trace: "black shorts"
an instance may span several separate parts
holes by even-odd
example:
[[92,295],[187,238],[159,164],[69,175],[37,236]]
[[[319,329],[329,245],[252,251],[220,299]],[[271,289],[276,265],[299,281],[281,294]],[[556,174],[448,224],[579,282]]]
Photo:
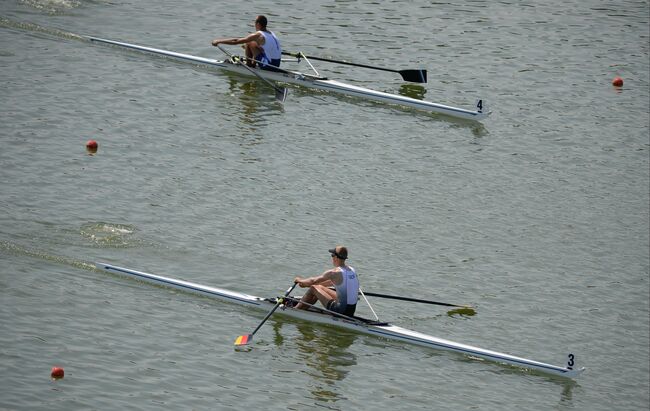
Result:
[[344,305],[340,304],[335,298],[328,303],[326,308],[331,311],[333,311],[346,316],[353,316],[356,309],[356,304],[348,305]]
[[263,53],[259,55],[258,54],[257,58],[260,63],[259,66],[260,69],[272,71],[279,71],[278,68],[279,68],[281,63],[281,59],[270,59]]

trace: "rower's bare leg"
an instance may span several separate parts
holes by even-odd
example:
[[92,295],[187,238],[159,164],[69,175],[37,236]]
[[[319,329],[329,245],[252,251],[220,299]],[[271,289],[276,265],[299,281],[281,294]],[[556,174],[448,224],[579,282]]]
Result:
[[[310,305],[312,305],[318,300],[317,296],[316,296],[313,291],[311,286],[303,296],[300,301],[294,308],[299,309],[308,309]],[[304,303],[302,302],[306,303],[308,304],[302,304]]]
[[331,300],[336,299],[336,291],[322,285],[312,285],[308,290],[302,298],[300,303],[297,304],[295,308],[300,309],[307,309],[309,306],[306,304],[302,304],[303,301],[309,304],[314,304],[318,300],[325,308]]
[[245,46],[244,44],[245,53],[247,60],[247,65],[250,67],[256,67],[255,59],[258,54],[259,54],[259,50],[260,48],[256,42],[252,41],[253,42],[245,43]]

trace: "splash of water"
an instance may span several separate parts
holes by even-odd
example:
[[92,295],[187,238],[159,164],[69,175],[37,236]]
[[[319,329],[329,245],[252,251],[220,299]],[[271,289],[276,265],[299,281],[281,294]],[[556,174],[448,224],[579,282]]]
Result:
[[92,222],[83,225],[79,233],[84,237],[90,240],[96,245],[103,247],[108,247],[121,248],[133,246],[137,242],[133,238],[136,228],[130,225],[100,222]]

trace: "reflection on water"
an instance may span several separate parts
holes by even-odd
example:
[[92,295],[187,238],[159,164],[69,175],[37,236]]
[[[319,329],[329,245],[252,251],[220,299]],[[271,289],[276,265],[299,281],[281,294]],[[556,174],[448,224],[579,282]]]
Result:
[[276,321],[271,324],[273,324],[274,336],[274,344],[279,347],[283,345],[285,339],[281,331],[282,325],[282,321]]
[[398,92],[400,95],[420,100],[424,100],[425,98],[426,90],[423,86],[415,84],[402,84]]
[[573,380],[567,380],[562,382],[564,386],[561,393],[560,400],[558,406],[559,409],[564,408],[573,408],[573,400],[572,391],[574,387],[578,386],[577,382]]
[[243,108],[240,112],[240,116],[242,123],[251,127],[250,131],[255,132],[259,131],[259,127],[268,124],[268,115],[276,115],[284,112],[284,106],[275,99],[275,92],[268,84],[255,80],[246,80],[239,76],[236,76],[228,73],[229,95],[238,97]]
[[[342,330],[319,326],[315,327],[311,324],[302,322],[295,325],[301,336],[293,341],[301,354],[302,362],[311,369],[306,374],[313,379],[313,383],[310,387],[312,396],[315,401],[334,402],[342,399],[336,389],[337,383],[345,379],[351,367],[357,364],[356,354],[351,353],[348,349],[355,341],[358,335]],[[273,326],[275,334],[274,342],[278,345],[282,345],[284,341],[281,330],[282,322],[276,321]]]

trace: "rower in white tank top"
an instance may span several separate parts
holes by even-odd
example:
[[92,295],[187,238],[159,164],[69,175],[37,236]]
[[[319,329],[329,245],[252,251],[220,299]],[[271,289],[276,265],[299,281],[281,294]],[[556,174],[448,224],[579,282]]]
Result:
[[[309,288],[295,308],[300,309],[307,309],[318,301],[329,310],[334,311],[347,316],[352,316],[355,311],[358,298],[359,288],[358,278],[355,269],[345,264],[348,254],[347,248],[343,246],[339,246],[329,250],[334,268],[326,271],[321,275],[308,278],[296,277],[294,281],[302,288]],[[333,284],[334,290],[330,288]]]
[[342,284],[335,284],[335,288],[337,297],[335,300],[331,300],[327,307],[329,309],[336,312],[347,315],[353,315],[357,304],[359,291],[359,283],[354,268],[346,265],[339,268],[342,276]]
[[255,27],[256,31],[240,38],[236,37],[232,38],[217,38],[212,41],[212,46],[218,46],[221,44],[234,45],[243,44],[245,49],[246,58],[246,64],[251,67],[255,67],[259,64],[260,68],[270,70],[279,67],[281,62],[281,48],[280,43],[276,35],[272,32],[267,30],[268,19],[264,16],[260,14],[255,20]]
[[267,64],[268,65],[279,67],[281,63],[282,52],[281,48],[280,43],[277,37],[273,32],[269,31],[260,31],[262,35],[265,39],[264,44],[261,45],[263,52],[257,55],[257,60],[262,63],[261,68],[266,68]]

